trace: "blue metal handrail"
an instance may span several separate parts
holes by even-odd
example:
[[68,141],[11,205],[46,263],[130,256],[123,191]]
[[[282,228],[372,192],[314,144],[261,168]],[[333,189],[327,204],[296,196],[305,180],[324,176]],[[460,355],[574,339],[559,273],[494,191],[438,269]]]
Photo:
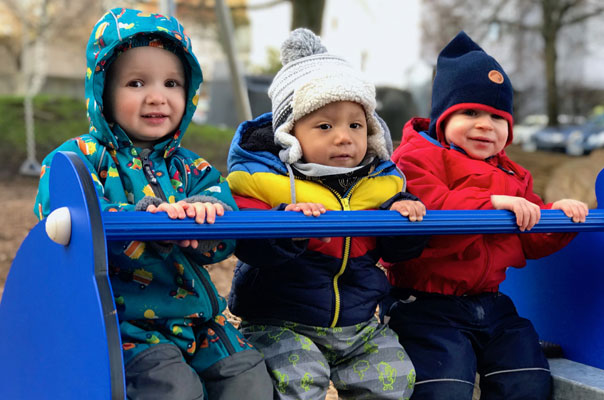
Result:
[[[317,217],[308,217],[299,212],[261,211],[225,212],[225,216],[217,217],[215,224],[197,224],[191,219],[175,221],[168,218],[165,213],[155,214],[140,212],[121,213],[103,212],[102,217],[106,235],[108,240],[131,240],[202,239],[312,237],[365,236],[457,234],[486,233],[519,233],[513,213],[503,210],[429,210],[422,222],[409,222],[407,218],[393,211],[329,211]],[[559,210],[542,210],[540,222],[534,226],[530,233],[604,231],[604,209],[592,209],[584,223],[574,223]]]

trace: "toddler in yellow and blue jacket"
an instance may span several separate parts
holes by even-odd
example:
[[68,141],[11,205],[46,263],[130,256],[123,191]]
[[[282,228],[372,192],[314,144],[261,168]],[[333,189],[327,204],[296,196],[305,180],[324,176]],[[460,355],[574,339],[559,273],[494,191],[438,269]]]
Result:
[[[375,318],[376,304],[388,293],[389,285],[384,273],[376,265],[379,258],[403,260],[420,255],[426,238],[411,236],[397,239],[384,237],[340,237],[313,239],[238,240],[235,254],[239,258],[229,299],[230,310],[243,318],[242,332],[265,356],[278,399],[324,399],[330,379],[336,387],[340,398],[402,399],[411,396],[415,376],[413,366],[393,332]],[[404,176],[390,160],[391,144],[387,128],[375,113],[375,88],[341,58],[328,53],[317,37],[305,28],[293,32],[283,45],[281,55],[284,66],[275,78],[269,90],[273,111],[241,125],[235,135],[230,149],[228,182],[240,209],[273,209],[298,212],[319,218],[327,210],[393,209],[413,221],[422,220],[425,210],[421,202],[404,191]]]

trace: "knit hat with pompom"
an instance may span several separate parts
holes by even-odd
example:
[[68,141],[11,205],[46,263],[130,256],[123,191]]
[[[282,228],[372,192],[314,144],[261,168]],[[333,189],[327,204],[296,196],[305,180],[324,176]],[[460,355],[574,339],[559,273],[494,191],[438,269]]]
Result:
[[291,132],[296,121],[308,114],[330,103],[341,101],[349,101],[358,103],[364,108],[368,126],[368,156],[376,156],[382,160],[389,160],[391,149],[388,145],[390,134],[385,124],[376,114],[375,86],[367,80],[344,59],[328,53],[318,36],[308,29],[300,28],[293,31],[281,46],[281,60],[283,67],[276,75],[269,89],[268,94],[272,102],[273,124],[275,143],[281,147],[280,158],[285,163],[292,164],[302,159],[302,150],[298,141]]

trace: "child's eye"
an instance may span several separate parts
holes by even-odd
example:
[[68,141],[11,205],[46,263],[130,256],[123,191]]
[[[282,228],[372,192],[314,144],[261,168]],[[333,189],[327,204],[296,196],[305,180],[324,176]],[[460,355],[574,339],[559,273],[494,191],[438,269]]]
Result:
[[462,111],[463,114],[469,116],[476,116],[478,114],[476,110],[472,109],[466,109]]
[[491,114],[491,118],[500,120],[505,119],[501,116],[496,114]]
[[318,127],[319,129],[324,130],[329,130],[331,127],[331,125],[326,123],[322,124],[321,123]]
[[179,82],[175,80],[168,80],[167,82],[166,80],[165,86],[171,88],[180,86]]
[[141,87],[143,86],[143,82],[139,80],[132,80],[134,81],[129,81],[127,84],[128,87],[134,87],[136,88]]
[[350,128],[354,129],[358,129],[362,128],[362,124],[354,122],[356,123],[350,123]]

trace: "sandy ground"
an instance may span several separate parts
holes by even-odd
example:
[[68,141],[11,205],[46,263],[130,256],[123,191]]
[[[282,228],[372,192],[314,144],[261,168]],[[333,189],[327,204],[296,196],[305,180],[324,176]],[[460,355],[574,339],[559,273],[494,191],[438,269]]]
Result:
[[32,227],[37,223],[37,219],[33,213],[33,207],[37,185],[37,179],[33,178],[20,177],[18,178],[9,180],[5,179],[0,181],[0,296],[1,296],[8,271],[16,253],[21,243]]
[[[555,188],[558,196],[581,198],[585,201],[591,200],[596,173],[604,166],[604,150],[589,157],[571,159],[564,154],[539,152],[535,153],[524,153],[513,147],[507,150],[511,158],[524,166],[532,172],[535,178],[534,186],[536,192],[544,196],[549,182],[555,178],[555,184],[549,186]],[[11,263],[21,243],[29,231],[38,222],[32,211],[37,187],[37,179],[25,177],[7,178],[0,178],[0,247],[0,299]],[[226,296],[229,291],[235,261],[233,257],[225,261],[208,267],[214,281],[220,293]],[[568,181],[568,190],[578,192],[574,186],[583,181],[582,186],[588,188],[585,194],[581,193],[574,196],[568,193],[560,194],[560,190],[565,188],[564,180]],[[327,400],[337,400],[337,393],[333,389],[328,393]],[[583,168],[579,178],[576,172],[578,168]],[[590,207],[596,207],[593,202]]]

